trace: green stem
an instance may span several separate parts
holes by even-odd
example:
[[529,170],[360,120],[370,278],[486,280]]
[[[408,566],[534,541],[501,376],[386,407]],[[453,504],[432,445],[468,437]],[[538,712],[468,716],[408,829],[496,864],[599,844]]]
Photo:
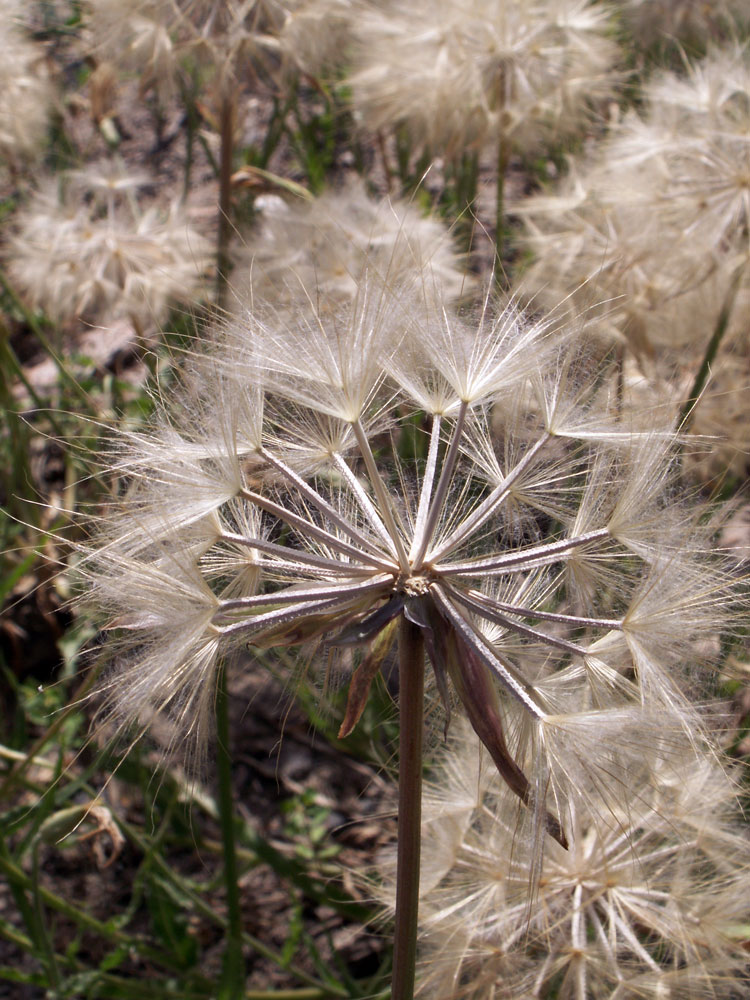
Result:
[[0,322],[0,407],[7,417],[5,431],[8,443],[9,461],[6,483],[6,508],[12,517],[32,523],[35,527],[39,527],[39,509],[37,504],[27,502],[29,486],[33,481],[29,458],[29,432],[13,393],[9,369],[13,370],[12,362],[10,366],[3,363],[10,352],[10,347],[4,339],[4,327]]
[[[347,996],[343,988],[322,982],[292,963],[286,962],[281,954],[246,932],[242,932],[242,941],[257,953],[285,970],[310,987],[321,990],[325,996],[338,997]],[[180,892],[192,905],[199,914],[216,926],[226,929],[228,922],[216,909],[204,901],[202,897],[187,885],[183,878],[171,868],[157,852],[153,857],[153,864],[170,883],[178,888]],[[120,825],[124,833],[145,853],[148,841],[140,835],[137,830],[121,820]]]
[[219,817],[224,860],[223,871],[227,903],[227,932],[221,984],[218,993],[219,1000],[241,1000],[244,996],[245,973],[242,934],[242,918],[240,902],[235,834],[235,816],[232,790],[231,757],[229,749],[229,726],[228,697],[225,665],[219,671],[216,696],[217,755]]
[[121,931],[108,922],[104,923],[91,916],[84,911],[80,911],[73,905],[43,886],[35,886],[33,881],[11,858],[0,842],[0,870],[5,876],[10,886],[18,889],[37,893],[39,902],[45,906],[53,909],[67,917],[78,926],[93,931],[107,940],[125,944],[144,958],[174,971],[179,971],[179,964],[168,956],[149,946],[138,938]]
[[[5,324],[0,320],[0,367],[4,372],[9,367],[27,391],[32,402],[40,411],[48,407],[48,403],[41,398],[27,377],[10,343],[10,334]],[[63,436],[59,426],[48,411],[47,415],[53,429],[58,436]]]
[[391,1000],[413,1000],[416,959],[420,865],[424,671],[424,645],[420,628],[403,616],[400,623],[399,642],[399,783],[397,877],[392,985]]
[[713,334],[707,346],[703,360],[694,380],[690,393],[681,410],[678,425],[679,430],[685,431],[692,418],[694,410],[708,379],[712,364],[716,357],[722,339],[727,330],[743,274],[748,263],[746,259],[736,269],[733,275],[718,317]]
[[43,904],[39,893],[40,885],[40,871],[39,856],[40,842],[37,840],[33,847],[32,858],[32,881],[33,917],[35,943],[53,995],[61,988],[61,978],[54,949],[47,926]]
[[194,159],[195,140],[200,124],[200,115],[196,105],[196,97],[199,87],[196,70],[193,69],[190,75],[190,80],[189,84],[182,80],[181,85],[181,94],[183,105],[185,109],[185,156],[182,201],[186,200],[190,191],[192,170]]
[[282,104],[278,98],[274,98],[273,111],[259,156],[255,165],[261,168],[267,168],[271,158],[277,147],[284,133],[286,117],[293,103],[290,97]]

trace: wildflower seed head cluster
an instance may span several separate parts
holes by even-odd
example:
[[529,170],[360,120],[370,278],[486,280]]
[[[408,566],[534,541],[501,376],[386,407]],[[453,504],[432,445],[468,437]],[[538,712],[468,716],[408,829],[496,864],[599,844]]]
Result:
[[314,300],[276,315],[269,306],[230,322],[211,349],[186,361],[183,391],[148,431],[123,434],[111,460],[127,486],[80,559],[92,601],[112,634],[112,667],[103,692],[119,721],[143,728],[160,712],[175,723],[174,736],[205,749],[218,660],[241,647],[259,651],[318,643],[354,651],[355,664],[374,641],[385,642],[402,616],[420,628],[445,705],[458,700],[507,783],[539,827],[564,844],[575,796],[622,795],[621,784],[645,740],[669,750],[670,733],[688,729],[698,741],[701,727],[685,696],[699,685],[695,643],[722,625],[726,593],[724,574],[703,553],[706,539],[692,514],[669,501],[673,440],[668,428],[624,426],[608,408],[596,371],[578,350],[576,364],[567,359],[563,324],[528,321],[511,306],[497,310],[489,294],[476,315],[462,315],[419,282],[383,281],[365,271],[352,302],[316,311]]
[[337,71],[344,61],[350,47],[359,9],[355,0],[286,0],[275,5],[275,9],[281,13],[278,42],[285,59],[302,72],[317,78],[335,78]]
[[255,201],[260,220],[237,255],[232,277],[235,304],[240,313],[249,301],[273,303],[279,311],[285,302],[306,303],[311,297],[319,308],[340,308],[341,303],[353,300],[366,271],[373,273],[411,275],[415,281],[428,272],[429,284],[450,300],[461,298],[472,286],[461,256],[456,251],[444,223],[434,216],[423,216],[414,205],[404,200],[375,200],[368,195],[362,182],[354,180],[340,190],[329,190],[311,201],[287,202],[275,195],[263,196]]
[[[715,322],[705,304],[724,299],[738,269],[746,264],[750,247],[750,177],[747,166],[747,146],[750,133],[750,66],[745,48],[712,49],[705,58],[688,66],[687,74],[657,73],[645,86],[642,112],[631,111],[611,129],[597,156],[575,161],[556,193],[534,196],[517,206],[527,223],[526,243],[535,260],[521,280],[525,293],[551,305],[571,294],[580,305],[593,300],[604,302],[596,327],[604,340],[627,341],[639,357],[650,357],[656,352],[674,362],[668,351],[698,343],[701,350]],[[744,330],[746,318],[734,321]]]
[[743,0],[717,0],[709,4],[699,0],[624,0],[620,5],[625,23],[639,45],[646,46],[682,43],[705,45],[706,40],[724,35],[731,37],[748,19],[748,10]]
[[190,61],[215,75],[221,89],[231,87],[250,65],[256,67],[270,57],[272,61],[278,44],[266,34],[271,25],[281,20],[281,13],[270,4],[252,0],[230,3],[213,0],[136,0],[125,5],[114,0],[89,0],[88,21],[90,35],[89,46],[97,55],[139,75],[141,91],[153,89],[166,101],[177,92],[184,66]]

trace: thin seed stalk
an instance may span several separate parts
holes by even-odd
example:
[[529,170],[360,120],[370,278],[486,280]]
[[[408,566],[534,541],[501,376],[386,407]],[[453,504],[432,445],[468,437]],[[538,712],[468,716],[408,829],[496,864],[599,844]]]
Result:
[[502,259],[505,222],[505,198],[504,189],[510,151],[510,143],[506,130],[503,113],[506,101],[506,82],[504,70],[501,68],[498,74],[497,83],[497,108],[499,115],[499,133],[498,138],[496,190],[496,225],[495,270],[494,274],[496,283],[501,288],[503,276]]
[[718,352],[719,347],[728,327],[741,281],[748,263],[744,261],[735,270],[725,297],[711,338],[707,346],[705,354],[690,391],[689,395],[682,408],[678,423],[679,430],[685,431],[691,420],[693,413],[708,380],[712,365]]
[[231,264],[229,249],[232,226],[231,189],[232,165],[234,141],[234,98],[230,91],[230,85],[226,81],[222,87],[222,92],[219,116],[220,138],[219,189],[218,233],[217,238],[217,272],[216,301],[219,308],[223,306],[227,290],[229,271]]
[[229,749],[229,721],[225,666],[221,665],[219,672],[216,695],[217,759],[219,794],[219,814],[224,860],[223,869],[227,903],[227,930],[222,975],[218,993],[219,1000],[242,1000],[245,994],[245,971],[243,951],[242,919],[240,903],[231,775],[231,757]]
[[496,188],[496,216],[495,279],[498,285],[502,285],[503,273],[502,260],[505,223],[505,199],[504,188],[509,156],[509,141],[504,131],[501,127],[498,143]]
[[418,916],[418,902],[420,867],[424,670],[424,647],[421,629],[402,615],[399,635],[399,776],[398,833],[396,902],[391,1000],[412,1000],[414,993]]

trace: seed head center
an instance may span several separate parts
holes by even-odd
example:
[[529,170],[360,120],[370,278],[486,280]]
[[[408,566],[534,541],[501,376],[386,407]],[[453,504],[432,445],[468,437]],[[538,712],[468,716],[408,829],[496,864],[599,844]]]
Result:
[[404,593],[413,597],[425,595],[429,591],[430,582],[427,577],[420,575],[413,576],[404,578],[402,582],[402,588]]

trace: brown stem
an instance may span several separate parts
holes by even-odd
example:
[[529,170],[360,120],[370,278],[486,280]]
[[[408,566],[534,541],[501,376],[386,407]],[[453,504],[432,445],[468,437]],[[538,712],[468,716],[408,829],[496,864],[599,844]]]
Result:
[[498,143],[496,189],[496,236],[495,259],[495,280],[499,287],[503,284],[504,279],[503,262],[505,223],[505,179],[509,160],[510,144],[505,132],[501,128]]
[[391,1000],[412,1000],[414,994],[420,865],[424,671],[424,646],[421,629],[403,615],[400,622],[399,641],[399,787],[397,877],[393,967]]
[[377,146],[380,153],[382,165],[384,171],[388,194],[393,190],[393,182],[394,172],[390,164],[387,152],[385,138],[382,130],[378,130],[376,137]]
[[221,98],[220,111],[220,146],[218,223],[217,246],[217,270],[216,303],[219,308],[223,306],[226,294],[230,266],[229,247],[232,226],[231,211],[231,184],[234,135],[234,101],[228,86],[224,86]]

